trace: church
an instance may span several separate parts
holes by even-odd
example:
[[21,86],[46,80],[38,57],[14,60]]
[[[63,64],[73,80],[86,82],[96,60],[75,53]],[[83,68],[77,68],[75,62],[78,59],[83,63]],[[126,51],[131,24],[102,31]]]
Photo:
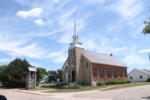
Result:
[[122,79],[127,78],[127,67],[122,63],[116,59],[114,58],[112,54],[108,55],[92,52],[84,49],[82,43],[78,41],[78,37],[79,38],[76,32],[76,24],[74,21],[74,30],[73,41],[74,42],[70,43],[70,46],[68,50],[68,57],[65,62],[62,68],[63,72],[63,79],[64,83],[70,83],[85,84],[95,86],[96,84],[96,82],[109,80],[112,79],[118,79],[118,80]]

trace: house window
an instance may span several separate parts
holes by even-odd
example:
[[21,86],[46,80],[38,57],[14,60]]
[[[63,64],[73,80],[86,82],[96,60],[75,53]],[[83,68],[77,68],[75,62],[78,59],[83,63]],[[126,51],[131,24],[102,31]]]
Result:
[[66,70],[68,68],[66,65]]
[[133,79],[131,75],[130,79],[132,80]]
[[107,70],[104,70],[104,73],[106,79],[107,77]]
[[144,78],[142,77],[144,76],[140,75],[140,79]]
[[114,78],[114,72],[115,71],[111,70],[111,77]]
[[88,67],[88,63],[86,63],[86,67]]
[[97,78],[100,78],[100,71],[98,67],[97,70]]

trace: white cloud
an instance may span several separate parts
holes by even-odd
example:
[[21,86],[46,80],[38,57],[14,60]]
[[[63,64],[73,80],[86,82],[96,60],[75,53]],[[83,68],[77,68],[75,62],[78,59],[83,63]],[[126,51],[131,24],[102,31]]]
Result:
[[[42,49],[40,46],[35,43],[31,43],[27,45],[28,40],[25,39],[27,38],[20,38],[16,36],[14,37],[10,35],[8,35],[0,34],[0,49],[1,51],[11,55],[14,56],[23,56],[31,58],[36,58],[41,59],[41,57],[45,57],[44,56],[47,51]],[[16,38],[18,38],[17,40],[16,42]]]
[[42,19],[38,19],[33,22],[39,25],[44,25],[44,21]]
[[47,22],[42,20],[43,19],[38,19],[33,22],[39,25],[41,25],[52,24],[52,20],[48,20]]
[[15,14],[17,15],[24,18],[31,17],[41,17],[41,15],[43,11],[43,9],[41,8],[34,8],[28,11],[19,11]]
[[53,0],[53,2],[58,3],[61,1],[59,0]]
[[118,1],[111,7],[115,9],[112,9],[117,12],[123,19],[131,21],[133,19],[138,16],[141,12],[143,8],[143,6],[141,2],[138,1],[140,0],[120,0]]
[[61,63],[65,62],[66,58],[67,57],[63,54],[66,54],[62,51],[58,51],[60,52],[51,52],[47,54],[46,58],[50,58],[54,63]]
[[148,60],[145,59],[137,55],[128,55],[130,56],[126,56],[123,60],[126,64],[131,65],[137,65],[135,64],[139,65],[137,64],[143,65],[144,64],[148,64]]
[[7,63],[5,62],[9,62],[13,59],[7,58],[0,58],[0,62]]
[[85,0],[88,1],[90,3],[94,4],[103,3],[107,0]]
[[140,50],[139,53],[150,53],[150,49],[146,49],[144,50]]

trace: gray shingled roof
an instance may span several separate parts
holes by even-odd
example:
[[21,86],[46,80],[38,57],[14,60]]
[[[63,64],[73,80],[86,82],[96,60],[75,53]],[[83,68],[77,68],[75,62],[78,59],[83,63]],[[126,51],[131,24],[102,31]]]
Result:
[[141,69],[135,69],[141,71],[142,72],[150,75],[150,70],[148,69],[143,69],[139,70]]
[[98,53],[96,53],[84,50],[84,52],[82,54],[83,56],[87,58],[87,59],[93,63],[97,63],[102,64],[112,65],[126,67],[125,65],[117,60],[111,56],[110,55],[106,55]]

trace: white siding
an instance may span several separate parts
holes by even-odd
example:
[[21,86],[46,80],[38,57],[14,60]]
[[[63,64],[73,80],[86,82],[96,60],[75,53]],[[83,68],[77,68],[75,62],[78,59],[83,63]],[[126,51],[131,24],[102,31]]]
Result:
[[[132,80],[134,82],[138,82],[147,81],[147,80],[149,76],[149,75],[140,71],[134,69],[134,70],[129,73],[128,77],[131,78],[132,77],[131,81]],[[142,76],[142,78],[139,77]]]

